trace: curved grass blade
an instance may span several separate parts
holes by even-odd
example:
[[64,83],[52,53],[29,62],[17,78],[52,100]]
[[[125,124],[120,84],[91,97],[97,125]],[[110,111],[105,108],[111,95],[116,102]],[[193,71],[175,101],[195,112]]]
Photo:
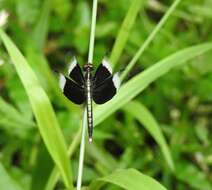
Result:
[[40,17],[32,32],[32,34],[28,40],[25,46],[26,56],[28,63],[34,67],[38,70],[37,74],[41,74],[41,78],[42,76],[47,82],[48,86],[60,100],[63,104],[65,106],[71,111],[77,111],[78,108],[75,106],[68,100],[64,97],[59,88],[57,80],[54,77],[50,68],[47,60],[43,54],[43,50],[46,39],[48,32],[49,23],[49,19],[52,8],[52,4],[51,0],[45,0],[43,3],[43,7],[40,14]]
[[34,43],[38,50],[42,51],[45,43],[48,32],[49,19],[51,10],[51,0],[45,0],[43,3],[41,12],[40,17],[37,24],[34,29],[32,34],[32,38]]
[[[59,179],[59,175],[58,171],[56,167],[54,167],[54,169],[52,171],[50,176],[49,177],[45,187],[45,190],[50,190],[54,189],[54,188],[56,184]],[[75,136],[75,137],[70,146],[68,152],[70,158],[72,157],[76,149],[80,143],[81,133],[82,128],[80,128],[80,129],[76,135]]]
[[73,189],[72,181],[72,177],[70,165],[65,142],[62,132],[59,127],[56,117],[50,102],[45,92],[42,88],[37,79],[33,71],[29,66],[27,62],[21,53],[5,33],[0,29],[0,35],[7,50],[10,56],[18,74],[23,84],[28,96],[35,116],[38,124],[39,130],[46,146],[49,152],[60,171],[65,185],[69,189]]
[[91,184],[89,187],[89,190],[96,190],[98,189],[106,183],[111,183],[128,190],[166,190],[166,188],[162,186],[162,185],[152,178],[143,174],[138,171],[134,169],[120,169],[109,175],[104,177],[100,178],[92,183]]
[[118,60],[122,53],[128,38],[131,30],[133,26],[136,19],[138,13],[141,7],[142,1],[143,0],[133,0],[131,4],[124,20],[120,29],[114,45],[112,51],[110,58],[110,62],[111,62],[114,68]]
[[179,66],[189,60],[198,56],[199,55],[212,49],[212,43],[206,43],[194,46],[179,51],[169,56],[155,64],[141,73],[137,75],[130,80],[121,87],[118,93],[112,100],[101,106],[96,106],[94,110],[94,124],[96,125],[103,121],[105,119],[110,115],[123,106],[128,102],[134,98],[147,87],[151,83],[155,81],[156,79],[170,71],[173,68]]
[[174,165],[169,149],[165,139],[157,122],[149,110],[143,105],[140,102],[136,101],[132,101],[128,103],[123,108],[123,110],[130,114],[138,120],[146,129],[153,137],[160,147],[168,164],[173,171],[174,169]]
[[10,190],[24,190],[16,181],[12,179],[2,164],[0,162],[0,185],[1,189]]
[[133,67],[137,61],[143,53],[144,51],[149,45],[157,34],[168,19],[169,17],[173,12],[176,9],[177,5],[182,1],[180,0],[175,0],[173,3],[159,22],[151,33],[143,44],[139,49],[133,58],[127,66],[125,70],[124,70],[122,75],[121,76],[121,80],[123,80],[127,75]]

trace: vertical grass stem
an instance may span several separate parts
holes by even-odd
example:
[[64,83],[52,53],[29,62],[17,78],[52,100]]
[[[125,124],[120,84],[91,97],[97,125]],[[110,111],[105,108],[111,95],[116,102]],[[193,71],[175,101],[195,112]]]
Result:
[[[85,134],[87,123],[87,112],[85,107],[83,118],[82,127],[82,133],[80,149],[79,164],[78,171],[77,186],[77,190],[81,190],[82,179],[83,173],[84,156],[85,148],[85,140],[86,132]],[[94,48],[95,34],[96,20],[97,10],[97,6],[98,0],[93,0],[92,17],[91,29],[90,34],[89,52],[88,55],[88,63],[93,63],[93,56]]]
[[96,22],[97,10],[97,6],[98,0],[93,0],[92,18],[91,28],[90,35],[89,51],[88,58],[88,62],[92,64],[93,60],[94,45],[95,37],[95,32]]
[[77,186],[77,190],[81,190],[82,179],[83,171],[84,156],[85,148],[85,139],[86,133],[85,135],[87,123],[86,117],[87,119],[87,112],[85,107],[83,116],[82,131],[82,135],[81,139],[80,152],[79,162],[78,171]]

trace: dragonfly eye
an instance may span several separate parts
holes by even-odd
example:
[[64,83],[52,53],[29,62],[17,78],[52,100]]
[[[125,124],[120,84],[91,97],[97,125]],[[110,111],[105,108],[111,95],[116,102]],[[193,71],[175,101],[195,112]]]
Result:
[[84,65],[83,70],[86,71],[89,69],[91,72],[93,69],[93,65],[90,63],[88,63]]

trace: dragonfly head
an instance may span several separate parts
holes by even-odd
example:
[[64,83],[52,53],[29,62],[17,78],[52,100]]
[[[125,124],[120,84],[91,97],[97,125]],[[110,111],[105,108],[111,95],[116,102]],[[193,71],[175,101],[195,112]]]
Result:
[[90,63],[86,63],[83,68],[84,71],[88,71],[88,70],[92,71],[93,69],[93,65]]

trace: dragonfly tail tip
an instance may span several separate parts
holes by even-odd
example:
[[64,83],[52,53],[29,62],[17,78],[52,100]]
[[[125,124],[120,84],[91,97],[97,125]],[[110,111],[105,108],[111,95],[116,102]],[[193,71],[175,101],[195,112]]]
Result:
[[92,137],[89,137],[89,143],[92,143],[93,140]]

